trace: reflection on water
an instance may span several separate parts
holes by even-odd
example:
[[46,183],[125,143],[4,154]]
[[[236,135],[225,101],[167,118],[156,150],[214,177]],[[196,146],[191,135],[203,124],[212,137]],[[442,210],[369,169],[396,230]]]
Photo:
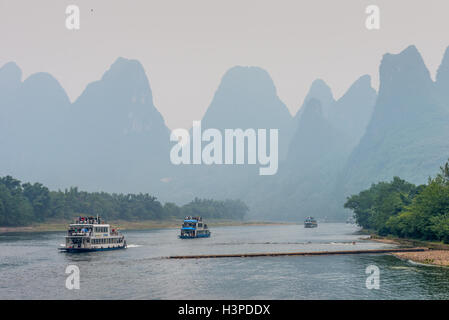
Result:
[[[360,236],[354,234],[356,227],[345,224],[321,224],[317,229],[306,229],[300,225],[221,227],[213,228],[211,238],[182,240],[177,238],[178,229],[145,230],[124,232],[130,247],[125,250],[79,254],[60,253],[57,249],[63,241],[64,232],[14,234],[0,235],[0,298],[13,299],[221,299],[444,299],[449,298],[449,268],[423,266],[402,261],[390,255],[355,255],[333,256],[233,258],[189,260],[171,260],[163,258],[172,255],[228,253],[281,252],[388,248],[389,245],[360,240]],[[75,263],[81,270],[81,290],[69,290],[65,288],[65,267]],[[370,290],[365,287],[366,277],[365,268],[372,263],[380,268],[380,290]]]

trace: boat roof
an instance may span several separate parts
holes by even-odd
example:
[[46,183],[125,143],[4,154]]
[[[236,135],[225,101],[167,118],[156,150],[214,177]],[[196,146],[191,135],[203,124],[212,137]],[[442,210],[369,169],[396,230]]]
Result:
[[73,223],[75,224],[70,224],[70,226],[76,226],[80,227],[87,226],[92,226],[97,227],[101,226],[106,227],[110,227],[110,225],[108,224],[91,224],[85,223],[87,224],[79,223]]
[[198,220],[192,219],[188,219],[184,220],[184,222],[198,222]]

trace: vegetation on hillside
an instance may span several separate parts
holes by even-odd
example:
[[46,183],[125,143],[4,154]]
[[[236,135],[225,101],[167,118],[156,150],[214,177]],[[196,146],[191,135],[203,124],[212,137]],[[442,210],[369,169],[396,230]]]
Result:
[[148,194],[111,194],[103,192],[88,192],[80,191],[76,188],[72,188],[61,191],[51,191],[41,183],[24,183],[10,176],[0,177],[0,226],[23,226],[38,222],[44,222],[50,220],[68,220],[80,215],[87,215],[96,216],[97,214],[106,219],[135,221],[140,220],[161,220],[175,218],[181,218],[185,216],[201,216],[205,218],[224,219],[242,219],[249,209],[241,200],[227,200],[221,201],[196,198],[188,204],[181,206],[171,203],[162,204],[154,197]]
[[442,241],[449,244],[449,161],[440,169],[440,173],[429,179],[427,184],[416,186],[397,177],[390,182],[382,182],[373,184],[370,188],[348,198],[344,206],[353,211],[357,224],[366,229],[373,230],[381,235],[392,235],[400,237],[427,240]]

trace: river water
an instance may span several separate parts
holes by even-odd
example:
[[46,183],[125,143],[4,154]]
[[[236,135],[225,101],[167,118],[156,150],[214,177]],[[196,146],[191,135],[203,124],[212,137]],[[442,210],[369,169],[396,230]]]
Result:
[[[160,229],[133,231],[123,231],[130,247],[125,250],[76,254],[58,252],[57,248],[63,243],[64,232],[0,234],[0,299],[449,299],[449,268],[426,266],[400,260],[390,255],[363,254],[359,255],[265,257],[173,260],[164,257],[175,255],[272,252],[324,251],[387,248],[392,246],[360,239],[355,226],[341,223],[321,223],[317,229],[305,229],[302,225],[217,227],[211,229],[211,238],[180,240],[178,229]],[[80,269],[80,290],[70,290],[66,288],[66,267],[74,264]],[[379,268],[379,289],[367,289],[365,268],[373,264]]]

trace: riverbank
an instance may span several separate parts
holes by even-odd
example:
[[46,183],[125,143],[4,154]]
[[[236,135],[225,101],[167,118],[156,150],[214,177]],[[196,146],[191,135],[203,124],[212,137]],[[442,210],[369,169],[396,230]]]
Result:
[[391,244],[397,245],[401,247],[424,247],[430,249],[425,251],[419,252],[401,252],[393,253],[391,254],[402,260],[409,260],[416,263],[426,264],[440,266],[444,266],[449,267],[449,245],[439,242],[424,241],[411,239],[407,239],[391,237],[382,237],[375,235],[371,235],[369,240],[374,241]]
[[409,260],[413,262],[432,265],[449,267],[449,250],[427,250],[429,251],[417,252],[405,252],[391,253],[402,260]]
[[[182,222],[182,219],[174,219],[170,220],[165,220],[127,221],[120,220],[116,221],[108,221],[108,223],[120,230],[137,230],[152,229],[175,228],[179,228]],[[35,224],[30,226],[12,227],[0,227],[0,233],[32,232],[43,232],[66,231],[68,225],[72,221],[53,221],[55,222],[50,222]],[[209,227],[226,226],[245,226],[268,225],[289,225],[295,223],[290,223],[258,221],[223,220],[208,219],[207,223]]]

